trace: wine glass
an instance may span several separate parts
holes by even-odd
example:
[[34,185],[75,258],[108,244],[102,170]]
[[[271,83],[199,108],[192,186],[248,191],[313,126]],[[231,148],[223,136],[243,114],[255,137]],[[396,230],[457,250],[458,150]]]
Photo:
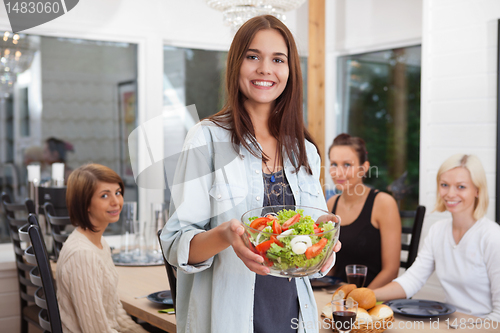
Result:
[[352,299],[344,299],[336,300],[332,301],[332,305],[333,319],[334,324],[339,333],[349,333],[356,319],[358,303]]
[[354,264],[355,265],[348,265],[345,267],[347,278],[347,282],[350,284],[355,284],[357,288],[359,288],[363,287],[366,279],[367,271],[367,266]]
[[138,230],[138,224],[136,220],[137,214],[137,202],[124,202],[121,214],[122,221],[121,242],[119,258],[121,263],[130,263],[134,261],[134,257],[138,248],[136,243]]

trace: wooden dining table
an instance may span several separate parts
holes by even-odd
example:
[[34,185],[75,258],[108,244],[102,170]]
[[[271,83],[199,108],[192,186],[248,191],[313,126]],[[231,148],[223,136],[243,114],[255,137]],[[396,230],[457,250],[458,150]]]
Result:
[[126,312],[133,316],[145,321],[168,332],[176,332],[176,322],[174,314],[160,313],[157,311],[167,308],[167,306],[158,304],[148,300],[147,296],[153,293],[170,289],[165,267],[161,266],[144,266],[140,267],[116,266],[119,276],[118,290],[122,304]]
[[[168,332],[176,332],[175,314],[159,313],[158,310],[165,309],[165,306],[151,302],[146,296],[153,293],[169,289],[168,280],[164,266],[137,267],[130,267],[118,266],[119,280],[118,288],[123,307],[129,314],[145,321]],[[456,324],[456,330],[471,332],[500,332],[500,322],[487,322],[476,323],[477,317],[457,312],[450,315],[431,318],[414,318],[395,315],[395,320],[385,332],[397,333],[428,332],[453,332]],[[321,310],[331,299],[331,294],[324,290],[319,290],[314,292],[318,308],[318,319],[316,323],[305,323],[306,328],[310,325],[316,325],[320,333],[332,333],[331,324],[320,316]],[[489,328],[484,327],[488,324]]]

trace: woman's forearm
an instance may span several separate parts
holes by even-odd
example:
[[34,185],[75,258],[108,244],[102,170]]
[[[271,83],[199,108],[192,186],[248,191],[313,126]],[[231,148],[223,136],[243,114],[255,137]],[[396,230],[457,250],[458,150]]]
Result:
[[239,220],[232,219],[206,232],[200,233],[193,237],[190,243],[190,251],[188,263],[192,265],[205,261],[231,246],[235,253],[252,272],[263,275],[269,274],[269,268],[261,264],[265,261],[262,256],[253,252],[244,243],[242,237],[244,229]]
[[398,271],[394,271],[393,269],[382,269],[372,281],[368,286],[368,288],[372,289],[376,289],[385,286],[397,277]]
[[227,238],[227,230],[230,225],[226,222],[210,230],[198,234],[193,237],[190,243],[189,257],[188,264],[192,265],[200,263],[207,260],[230,246],[230,244]]
[[393,281],[383,287],[375,289],[374,292],[376,296],[377,301],[385,301],[389,300],[396,299],[406,298],[406,294],[404,290],[399,283]]

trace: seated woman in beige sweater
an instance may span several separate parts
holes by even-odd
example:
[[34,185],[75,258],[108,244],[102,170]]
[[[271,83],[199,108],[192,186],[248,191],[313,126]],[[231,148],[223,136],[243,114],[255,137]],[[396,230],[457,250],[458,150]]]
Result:
[[147,331],[133,321],[127,314],[123,308],[117,291],[118,275],[112,260],[110,249],[102,235],[109,223],[113,223],[118,221],[123,204],[124,182],[113,170],[105,166],[97,164],[88,164],[73,171],[68,180],[66,200],[69,213],[72,223],[77,227],[68,238],[61,251],[57,264],[56,276],[57,280],[57,295],[64,332],[87,332],[91,333],[100,332],[132,332],[143,333]]

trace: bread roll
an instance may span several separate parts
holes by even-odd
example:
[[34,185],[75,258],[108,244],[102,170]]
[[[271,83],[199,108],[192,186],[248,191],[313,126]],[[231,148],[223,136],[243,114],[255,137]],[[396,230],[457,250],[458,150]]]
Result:
[[356,323],[359,324],[364,325],[362,324],[367,324],[373,321],[372,317],[370,315],[365,309],[361,308],[358,307],[356,319]]
[[332,320],[333,320],[333,314],[332,307],[332,303],[327,303],[322,309],[322,314],[323,316]]
[[373,291],[367,288],[359,288],[352,290],[348,295],[348,297],[351,297],[358,303],[358,307],[362,308],[366,310],[370,309],[376,305],[376,299],[375,295]]
[[375,321],[388,318],[392,316],[393,314],[393,310],[388,306],[384,304],[379,304],[374,307],[368,312],[373,320],[374,321]]
[[354,284],[347,284],[338,288],[333,295],[332,299],[334,300],[345,299],[350,292],[355,289],[356,289],[356,285]]

